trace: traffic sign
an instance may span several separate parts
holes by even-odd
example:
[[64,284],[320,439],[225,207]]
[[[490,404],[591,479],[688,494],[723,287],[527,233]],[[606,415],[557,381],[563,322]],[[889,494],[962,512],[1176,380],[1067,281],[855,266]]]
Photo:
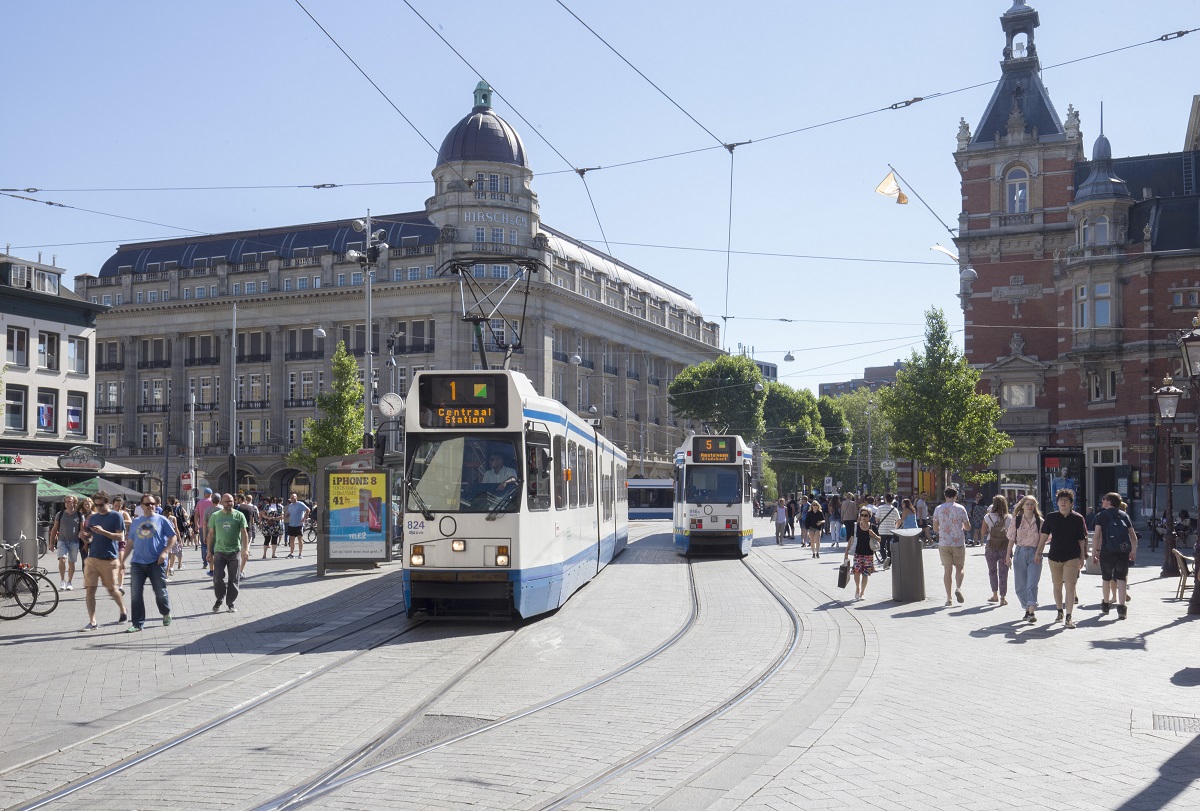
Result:
[[1145,453],[1149,453],[1153,451],[1153,445],[1129,445],[1129,452]]
[[882,471],[889,472],[895,470],[896,466],[895,461],[889,459],[887,460],[883,460],[880,464],[880,468]]
[[181,490],[186,491],[190,491],[192,488],[192,477],[190,472],[185,472],[180,475]]

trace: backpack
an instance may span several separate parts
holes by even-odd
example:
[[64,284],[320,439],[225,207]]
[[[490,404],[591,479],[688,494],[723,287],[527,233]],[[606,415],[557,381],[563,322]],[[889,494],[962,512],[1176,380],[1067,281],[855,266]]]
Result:
[[1006,549],[1008,545],[1007,530],[1007,516],[1003,519],[997,517],[990,527],[987,544],[989,550],[998,551]]
[[1126,513],[1118,510],[1113,510],[1110,515],[1110,519],[1104,525],[1101,551],[1105,553],[1120,554],[1127,554],[1131,549],[1131,543],[1129,539],[1128,530],[1132,525]]

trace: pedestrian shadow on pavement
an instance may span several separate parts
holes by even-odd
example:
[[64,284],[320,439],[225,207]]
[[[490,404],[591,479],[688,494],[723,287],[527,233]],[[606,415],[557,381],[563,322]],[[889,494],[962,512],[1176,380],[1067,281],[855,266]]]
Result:
[[1139,811],[1162,808],[1186,791],[1190,791],[1197,772],[1200,771],[1200,735],[1198,735],[1160,765],[1158,777],[1115,809],[1115,811]]
[[1200,687],[1200,668],[1189,667],[1185,667],[1171,677],[1171,683],[1176,686],[1185,687]]
[[1031,640],[1046,639],[1054,638],[1066,630],[1063,625],[1053,623],[1030,626],[1020,618],[1002,623],[977,629],[969,632],[970,637],[983,638],[1003,635],[1012,644],[1025,644]]
[[[1146,637],[1173,628],[1189,621],[1189,617],[1185,615],[1177,618],[1161,626],[1137,633],[1133,636],[1106,640],[1095,640],[1091,642],[1091,647],[1099,649],[1126,649],[1143,650],[1147,648]],[[1098,616],[1077,623],[1081,625],[1101,627],[1111,624],[1108,622],[1102,622]]]

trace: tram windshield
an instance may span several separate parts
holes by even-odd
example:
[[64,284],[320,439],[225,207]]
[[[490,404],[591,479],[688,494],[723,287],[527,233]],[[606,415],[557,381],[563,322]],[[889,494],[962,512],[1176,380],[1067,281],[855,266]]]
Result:
[[691,504],[720,503],[733,504],[742,500],[742,475],[741,468],[737,466],[703,465],[688,465],[686,471],[685,501]]
[[519,458],[514,439],[505,437],[469,435],[461,436],[437,435],[423,435],[415,447],[408,467],[409,487],[407,510],[418,511],[479,513],[496,512],[515,512],[521,507],[521,480],[514,460]]

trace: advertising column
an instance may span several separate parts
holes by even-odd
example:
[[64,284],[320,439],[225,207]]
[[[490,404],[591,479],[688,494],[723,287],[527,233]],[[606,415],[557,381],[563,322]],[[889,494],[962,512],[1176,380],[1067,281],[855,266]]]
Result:
[[365,470],[326,470],[325,485],[328,549],[328,561],[385,561],[388,556],[389,523],[388,504],[388,476],[386,470],[369,469]]

